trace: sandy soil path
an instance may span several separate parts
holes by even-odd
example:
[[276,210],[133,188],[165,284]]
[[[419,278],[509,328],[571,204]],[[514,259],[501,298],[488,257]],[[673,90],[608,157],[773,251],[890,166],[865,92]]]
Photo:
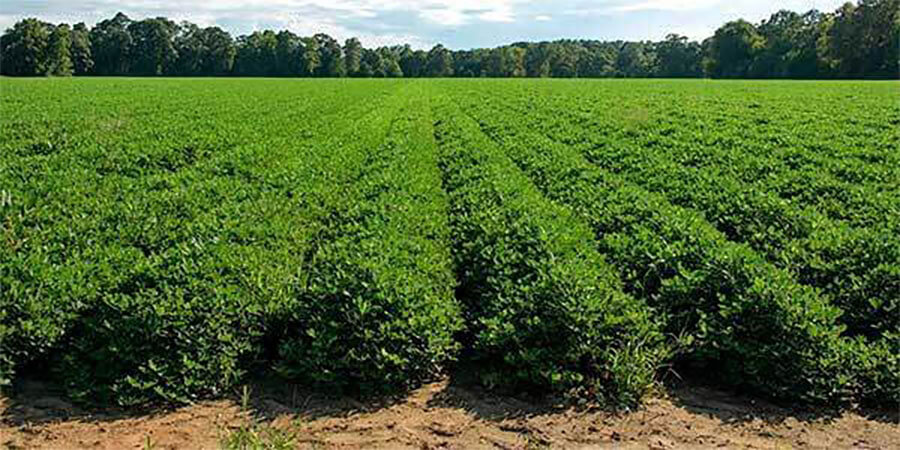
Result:
[[21,385],[11,396],[0,399],[0,447],[19,449],[216,449],[225,434],[251,422],[292,432],[299,448],[333,449],[475,449],[602,448],[631,449],[736,448],[760,449],[809,448],[900,449],[900,412],[873,414],[845,413],[837,417],[820,412],[799,412],[701,387],[678,387],[652,400],[640,411],[616,413],[584,410],[494,395],[475,387],[457,386],[445,380],[424,386],[405,397],[370,404],[306,394],[286,387],[251,392],[251,402],[245,410],[236,394],[234,399],[205,402],[169,411],[144,412],[140,414],[110,411],[88,413],[70,404],[39,383]]

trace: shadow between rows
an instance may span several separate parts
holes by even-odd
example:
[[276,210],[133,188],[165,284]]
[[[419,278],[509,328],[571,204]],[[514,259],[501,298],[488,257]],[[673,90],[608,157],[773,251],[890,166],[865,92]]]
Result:
[[677,376],[667,382],[665,388],[666,396],[675,406],[691,413],[715,418],[725,424],[738,425],[759,421],[768,425],[778,425],[792,419],[802,423],[830,423],[851,412],[873,421],[890,424],[900,424],[900,409],[879,408],[797,404],[774,401],[754,394],[719,385],[708,374],[694,373],[688,371],[683,378]]
[[[349,417],[353,415],[381,410],[406,400],[408,393],[362,397],[329,392],[291,383],[268,373],[253,380],[249,383],[217,396],[196,400],[195,404],[224,401],[257,422],[269,421],[287,415],[309,419]],[[35,426],[68,421],[103,423],[129,419],[150,419],[168,414],[193,405],[158,404],[130,407],[102,404],[82,404],[69,399],[64,387],[54,380],[35,373],[29,373],[20,377],[0,393],[0,423],[10,426]]]
[[[569,412],[595,414],[610,417],[641,413],[642,409],[632,410],[618,410],[561,396],[539,395],[535,393],[489,390],[479,382],[477,367],[462,362],[446,376],[409,392],[389,396],[361,397],[329,394],[296,385],[289,384],[274,378],[255,384],[250,408],[253,416],[262,421],[287,416],[311,420],[348,417],[371,413],[403,404],[411,404],[418,408],[460,410],[476,419],[495,423],[554,415]],[[719,386],[695,374],[684,379],[673,377],[667,380],[653,396],[670,402],[673,408],[681,409],[693,414],[711,417],[727,425],[739,425],[759,421],[769,425],[778,425],[790,420],[806,423],[830,423],[850,411],[872,421],[890,424],[900,424],[900,409],[830,408],[775,403],[750,394],[739,392]]]
[[[425,409],[460,409],[477,418],[492,421],[498,421],[552,414],[570,407],[563,399],[551,399],[530,394],[500,393],[488,390],[479,385],[475,371],[468,368],[458,368],[449,375],[431,381],[416,389],[391,395],[352,395],[330,392],[288,382],[270,373],[220,396],[205,400],[212,401],[226,401],[240,409],[256,422],[269,422],[281,417],[292,417],[308,420],[343,418],[375,412],[405,403],[414,403]],[[177,405],[158,405],[126,408],[112,405],[84,405],[74,402],[66,396],[65,389],[52,379],[42,377],[35,373],[30,373],[19,378],[0,397],[0,422],[12,426],[33,426],[68,421],[100,423],[139,418],[146,419],[168,414],[184,407]]]
[[0,423],[12,426],[25,426],[40,425],[67,421],[108,422],[126,419],[141,418],[151,418],[163,415],[176,409],[174,406],[161,406],[128,408],[116,406],[92,406],[79,404],[71,400],[66,394],[65,389],[53,380],[36,375],[15,380],[12,385],[3,390],[0,400]]
[[[255,380],[247,386],[208,400],[225,400],[240,408],[254,420],[267,423],[281,417],[292,417],[308,420],[342,418],[371,413],[406,403],[427,409],[458,409],[479,420],[499,422],[559,414],[565,412],[592,413],[609,416],[629,415],[635,412],[603,408],[589,402],[580,402],[558,396],[541,396],[530,393],[492,391],[481,386],[477,378],[477,370],[467,365],[460,365],[448,375],[409,392],[392,395],[366,396],[341,395],[286,382],[270,374]],[[716,387],[697,378],[689,378],[668,381],[659,394],[674,406],[694,414],[712,417],[725,424],[737,425],[758,421],[775,426],[790,419],[807,423],[832,421],[844,415],[841,410],[776,404],[759,398]],[[165,406],[130,408],[111,406],[82,406],[70,401],[61,387],[49,380],[33,377],[17,381],[0,399],[0,421],[11,426],[38,425],[72,420],[99,423],[138,418],[152,418],[179,410],[179,406]],[[858,409],[853,411],[870,420],[890,424],[900,424],[900,409]]]

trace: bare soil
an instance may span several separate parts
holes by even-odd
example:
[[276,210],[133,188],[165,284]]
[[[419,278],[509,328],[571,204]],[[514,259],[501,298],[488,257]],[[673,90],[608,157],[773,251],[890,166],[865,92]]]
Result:
[[252,388],[249,404],[242,405],[240,392],[231,398],[200,403],[172,410],[141,411],[85,411],[66,401],[49,386],[35,382],[19,384],[8,397],[0,397],[0,447],[14,449],[218,449],[222,436],[251,422],[289,431],[295,435],[298,448],[340,449],[469,449],[488,448],[511,449],[558,448],[674,449],[691,448],[809,448],[900,449],[900,411],[873,413],[850,412],[834,415],[824,411],[798,411],[695,385],[674,387],[650,400],[644,408],[631,412],[612,412],[492,394],[470,385],[458,385],[447,379],[426,385],[404,397],[366,403],[347,398],[330,398],[285,386]]

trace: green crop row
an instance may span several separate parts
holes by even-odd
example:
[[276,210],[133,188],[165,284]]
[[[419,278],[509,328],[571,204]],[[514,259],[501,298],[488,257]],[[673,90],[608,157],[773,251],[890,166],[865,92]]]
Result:
[[[660,135],[620,141],[598,131],[605,127],[570,124],[566,112],[549,108],[526,115],[524,108],[504,102],[494,109],[516,112],[526,117],[529,125],[552,139],[582,152],[593,164],[617,173],[651,191],[663,193],[672,203],[699,211],[731,240],[746,243],[775,264],[791,271],[802,283],[821,288],[844,312],[842,322],[848,325],[851,334],[875,337],[886,331],[900,329],[900,264],[900,241],[888,227],[854,228],[823,215],[810,206],[801,207],[755,185],[743,182],[733,175],[734,168],[726,165],[688,166],[683,162],[699,153],[695,146]],[[508,124],[502,123],[495,128],[504,128]]]
[[[651,146],[655,152],[677,157],[680,163],[693,167],[711,167],[800,205],[814,207],[834,219],[845,220],[853,226],[878,225],[896,214],[900,205],[900,158],[895,150],[900,143],[894,125],[900,116],[900,109],[888,102],[891,86],[886,84],[848,85],[840,83],[812,85],[787,83],[777,86],[746,83],[741,88],[731,85],[686,83],[669,86],[632,84],[627,91],[612,84],[589,89],[573,84],[555,85],[552,89],[525,83],[492,98],[512,99],[532,112],[554,118],[567,115],[571,124],[592,134],[596,142],[605,144],[608,150]],[[567,136],[567,143],[580,144],[578,137]],[[624,160],[615,167],[626,167]],[[814,90],[815,98],[807,94]]]
[[318,150],[334,173],[322,177],[330,182],[319,184],[316,191],[304,190],[303,195],[315,197],[312,201],[323,208],[321,228],[303,260],[306,272],[298,283],[296,296],[282,307],[284,317],[276,328],[283,328],[285,335],[280,340],[278,366],[282,374],[309,382],[371,392],[407,386],[436,374],[456,353],[458,346],[453,335],[462,325],[460,310],[453,295],[454,279],[447,224],[447,204],[442,190],[427,107],[416,101],[413,93],[404,93],[399,105],[390,105],[355,120],[352,130],[338,140],[325,143],[334,151]]
[[[587,162],[577,152],[551,140],[522,123],[469,108],[515,163],[552,199],[570,206],[594,228],[601,250],[619,268],[628,289],[666,313],[668,332],[684,335],[689,343],[684,356],[690,363],[720,370],[718,377],[723,382],[746,387],[779,398],[808,401],[839,402],[853,398],[873,398],[872,392],[889,393],[893,402],[897,397],[886,384],[871,384],[870,379],[852,367],[858,358],[856,349],[869,350],[839,337],[843,329],[835,323],[840,313],[812,289],[796,283],[788,273],[773,266],[746,246],[732,243],[696,213],[670,204],[664,197],[649,192]],[[885,380],[894,366],[884,365],[879,367]]]
[[583,245],[593,239],[588,229],[566,209],[548,202],[514,166],[459,109],[445,103],[438,108],[435,131],[441,150],[441,166],[444,172],[444,187],[450,196],[454,251],[460,283],[457,295],[464,306],[474,354],[484,381],[493,386],[565,390],[587,389],[589,394],[619,404],[636,404],[653,383],[655,373],[666,353],[660,333],[644,304],[623,293],[615,272],[592,246]]
[[356,393],[406,389],[436,376],[457,358],[485,384],[502,391],[566,392],[608,405],[636,406],[668,368],[777,399],[802,403],[844,405],[854,401],[891,407],[900,401],[900,265],[897,134],[891,131],[900,111],[883,96],[891,84],[718,83],[702,81],[265,80],[1,79],[0,132],[0,385],[39,374],[57,378],[75,400],[91,403],[179,403],[221,394],[267,370],[312,386]]
[[[189,120],[179,119],[167,126],[165,115],[143,115],[120,103],[113,103],[124,111],[121,128],[110,132],[101,119],[95,127],[71,128],[67,142],[52,153],[3,158],[2,179],[9,188],[4,231],[19,244],[3,248],[2,268],[5,334],[1,353],[11,364],[6,371],[41,360],[63,379],[73,397],[89,401],[143,402],[149,400],[184,401],[199,395],[217,394],[237,382],[262,353],[271,307],[288,296],[297,273],[296,256],[309,241],[317,217],[292,195],[305,190],[297,181],[313,180],[310,155],[323,153],[318,144],[333,122],[335,131],[348,128],[353,116],[380,107],[383,90],[358,89],[348,92],[337,87],[254,122],[226,120],[234,112],[228,102],[206,111],[213,125],[192,131]],[[202,138],[206,144],[195,148],[189,164],[161,165],[159,161],[185,161],[186,141]],[[166,97],[154,91],[164,106],[174,108],[173,115],[188,115],[178,96]],[[260,115],[271,106],[264,103],[250,108]],[[9,147],[22,148],[23,141],[3,140]],[[231,97],[236,110],[243,102]],[[65,116],[53,120],[75,122]],[[276,90],[258,95],[280,95]]]

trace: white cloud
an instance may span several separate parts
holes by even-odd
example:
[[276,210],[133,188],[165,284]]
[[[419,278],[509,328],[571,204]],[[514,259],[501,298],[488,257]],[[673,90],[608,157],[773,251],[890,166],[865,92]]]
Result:
[[0,20],[7,21],[27,16],[33,11],[41,11],[43,16],[61,16],[66,11],[75,11],[95,17],[99,20],[121,11],[132,14],[163,15],[170,17],[250,17],[261,18],[267,16],[274,20],[283,15],[299,11],[309,14],[312,21],[325,18],[338,19],[357,19],[376,18],[379,13],[395,12],[408,13],[437,25],[456,26],[479,21],[494,22],[511,22],[514,17],[513,5],[526,3],[522,0],[285,0],[221,0],[213,1],[167,0],[156,1],[144,0],[87,0],[80,2],[71,2],[67,0],[49,0],[41,2],[33,2],[26,0],[4,0],[0,5]]
[[425,9],[419,12],[419,16],[427,21],[446,26],[457,26],[462,25],[468,22],[468,17],[461,11],[455,9],[445,8],[436,8],[434,9]]
[[507,23],[514,22],[514,17],[512,11],[502,10],[494,10],[481,13],[477,16],[480,20],[488,22],[500,22]]
[[90,26],[121,11],[136,19],[159,16],[190,21],[202,26],[218,25],[237,35],[264,28],[286,28],[303,35],[325,32],[341,40],[355,35],[368,45],[382,45],[408,41],[414,46],[425,48],[440,40],[452,47],[492,46],[514,41],[566,38],[634,39],[659,39],[668,32],[680,32],[699,39],[726,21],[740,17],[756,22],[782,8],[800,11],[814,7],[833,11],[843,0],[559,0],[214,0],[0,0],[0,28],[5,29],[24,17],[37,17],[49,22],[84,22]]
[[429,49],[436,43],[415,34],[387,32],[382,33],[362,32],[348,28],[330,19],[315,19],[299,14],[294,14],[278,20],[283,28],[303,36],[313,35],[317,33],[325,33],[341,42],[352,37],[358,38],[363,45],[370,48],[395,45],[402,43],[408,44],[415,49]]
[[611,7],[610,10],[617,12],[631,12],[648,10],[665,11],[688,11],[707,8],[723,2],[721,0],[645,0],[643,1],[633,2]]
[[396,6],[396,10],[415,12],[422,18],[436,25],[443,26],[460,26],[479,21],[490,22],[513,22],[515,18],[515,5],[525,3],[521,0],[427,0],[420,2],[397,2],[404,4]]
[[584,3],[577,3],[563,12],[567,14],[598,14],[602,15],[619,14],[648,11],[677,12],[702,11],[716,12],[721,16],[741,14],[750,16],[769,15],[781,9],[800,11],[816,8],[823,10],[832,10],[847,0],[786,0],[770,1],[748,0],[601,0],[588,5]]
[[719,24],[703,25],[687,25],[679,24],[666,29],[657,36],[652,36],[653,39],[664,39],[665,35],[672,33],[688,37],[690,40],[701,41],[713,35]]
[[624,0],[612,0],[608,1],[603,1],[587,6],[580,4],[573,8],[566,9],[563,13],[567,15],[582,15],[586,14],[599,15],[617,15],[645,11],[661,11],[680,12],[706,9],[717,5],[724,2],[723,0],[636,0],[632,1]]

